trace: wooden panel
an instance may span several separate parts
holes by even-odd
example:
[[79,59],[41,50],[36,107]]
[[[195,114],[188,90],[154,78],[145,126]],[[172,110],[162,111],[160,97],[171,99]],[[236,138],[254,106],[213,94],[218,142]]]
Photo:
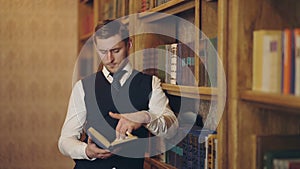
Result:
[[0,64],[1,68],[0,75],[1,82],[0,87],[0,94],[1,100],[0,107],[1,111],[0,126],[1,127],[0,162],[1,169],[53,169],[51,168],[61,169],[72,168],[75,162],[70,158],[65,157],[59,152],[57,143],[63,121],[65,117],[67,106],[71,91],[72,85],[72,75],[74,67],[74,63],[77,55],[78,25],[77,15],[78,11],[78,1],[60,0],[62,1],[45,0],[41,1],[23,0],[21,1],[1,1],[0,24],[0,35],[1,39],[0,44]]
[[208,38],[212,38],[217,37],[218,27],[218,2],[208,2],[205,0],[201,0],[201,30]]

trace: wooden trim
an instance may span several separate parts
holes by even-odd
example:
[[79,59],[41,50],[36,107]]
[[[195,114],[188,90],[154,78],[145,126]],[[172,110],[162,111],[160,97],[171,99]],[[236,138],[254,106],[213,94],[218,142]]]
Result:
[[286,110],[286,111],[291,110],[291,111],[294,110],[300,113],[300,97],[298,96],[291,95],[277,94],[248,90],[246,91],[241,92],[239,97],[244,100],[263,104],[265,105],[266,104],[270,106],[274,106],[278,108],[280,108],[280,107]]
[[[228,46],[228,14],[228,1],[218,1],[218,26],[218,55],[221,62],[224,70],[221,70],[220,67],[221,65],[218,65],[218,90],[221,90],[221,94],[218,95],[218,112],[223,111],[219,109],[224,105],[220,105],[224,102],[225,106],[218,128],[217,127],[218,147],[217,146],[218,153],[217,158],[218,164],[217,168],[228,168],[229,155],[228,148],[229,141],[228,140],[228,114],[226,102],[225,98],[221,95],[222,93],[223,95],[222,90],[224,90],[228,91],[226,87],[222,86],[223,81],[226,81],[227,77],[226,73],[227,71],[228,66],[227,68]],[[224,71],[225,77],[220,76],[223,72],[221,71]]]
[[151,22],[156,21],[160,19],[162,19],[168,15],[155,15],[155,12],[161,12],[169,14],[178,14],[178,13],[186,11],[195,7],[195,2],[193,1],[175,0],[171,0],[173,1],[170,1],[157,7],[151,9],[145,12],[139,13],[138,15],[140,19],[144,19],[147,22]]
[[185,97],[198,99],[209,100],[216,100],[217,98],[218,92],[217,88],[203,87],[186,86],[174,85],[170,84],[162,83],[162,89],[167,91],[168,93],[173,95]]

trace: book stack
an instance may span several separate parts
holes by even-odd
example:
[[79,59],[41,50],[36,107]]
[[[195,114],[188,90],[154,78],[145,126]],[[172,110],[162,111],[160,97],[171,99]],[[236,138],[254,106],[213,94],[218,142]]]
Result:
[[[199,58],[195,53],[192,48],[194,47],[194,43],[185,44],[181,43],[174,43],[170,44],[160,45],[153,49],[145,49],[143,56],[143,67],[144,73],[158,76],[162,81],[162,82],[176,85],[193,86],[196,84],[196,79],[200,80],[199,86],[213,87],[217,87],[217,67],[218,57],[215,48],[214,43],[216,46],[216,38],[208,40],[208,39],[201,41],[200,45]],[[195,58],[199,59],[199,63],[200,69],[198,78],[195,77]]]
[[300,150],[272,150],[274,151],[269,151],[264,154],[264,169],[299,169],[300,167]]
[[254,136],[253,150],[254,149],[255,150],[254,155],[255,158],[256,156],[256,168],[271,169],[295,169],[299,168],[300,164],[300,136],[298,135],[256,135],[258,136]]
[[274,93],[278,93],[300,95],[300,27],[295,29],[273,30],[260,30],[254,31],[253,42],[253,77],[252,90],[259,91]]
[[217,153],[216,148],[216,134],[214,131],[197,128],[192,128],[189,132],[183,128],[179,128],[179,132],[186,135],[183,140],[176,145],[170,150],[166,152],[166,163],[167,163],[178,168],[186,169],[190,168],[201,169],[216,169],[216,157]]

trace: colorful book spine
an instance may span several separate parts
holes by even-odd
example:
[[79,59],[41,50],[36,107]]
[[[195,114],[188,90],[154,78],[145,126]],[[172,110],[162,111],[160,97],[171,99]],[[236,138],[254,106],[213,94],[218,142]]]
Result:
[[295,51],[294,49],[295,55],[295,86],[294,84],[295,88],[295,95],[300,96],[300,28],[296,28],[295,30],[294,28],[294,35]]
[[292,33],[290,29],[284,29],[283,32],[283,62],[282,66],[283,70],[282,87],[283,94],[291,94],[292,92],[291,86],[292,76]]

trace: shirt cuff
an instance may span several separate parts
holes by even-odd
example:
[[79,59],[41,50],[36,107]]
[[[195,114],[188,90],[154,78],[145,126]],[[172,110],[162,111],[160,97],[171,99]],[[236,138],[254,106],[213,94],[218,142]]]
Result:
[[93,161],[97,158],[92,158],[92,159],[88,157],[85,150],[86,150],[87,145],[85,142],[85,146],[82,146],[83,149],[81,150],[83,151],[82,154],[84,154],[84,159],[86,159],[90,161]]

